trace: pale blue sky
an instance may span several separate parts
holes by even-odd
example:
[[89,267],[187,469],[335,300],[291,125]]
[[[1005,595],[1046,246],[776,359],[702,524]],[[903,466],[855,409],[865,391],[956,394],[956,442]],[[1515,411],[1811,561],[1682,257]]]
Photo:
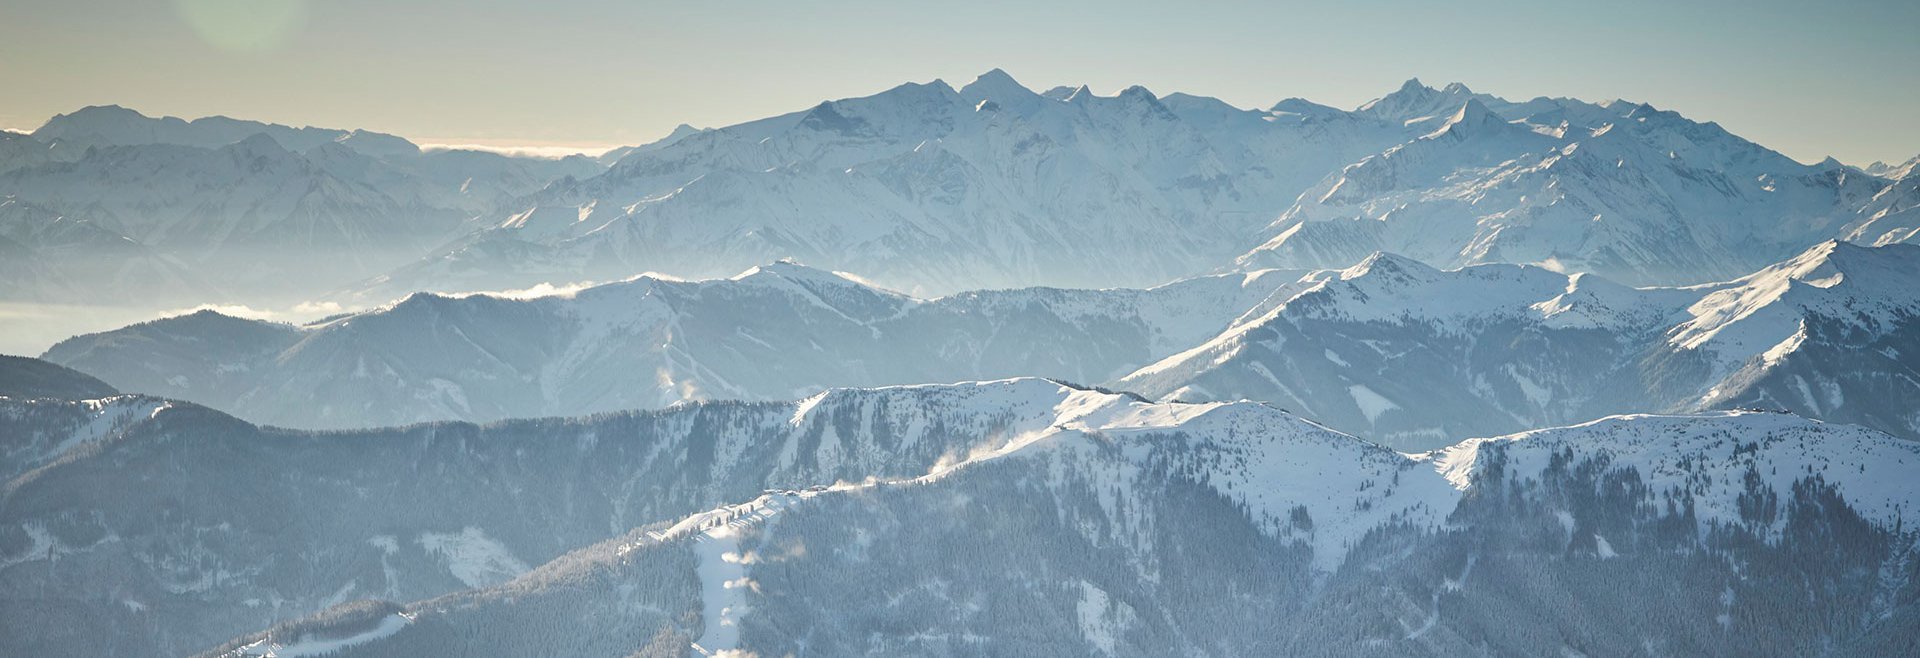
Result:
[[33,128],[53,114],[89,104],[120,103],[151,114],[219,114],[287,123],[369,128],[442,143],[606,145],[647,141],[682,123],[721,125],[806,107],[823,99],[867,94],[904,82],[943,78],[958,86],[984,70],[1000,66],[1031,87],[1086,83],[1105,94],[1129,85],[1217,96],[1242,107],[1264,107],[1291,95],[1349,108],[1416,76],[1433,85],[1454,81],[1513,99],[1544,95],[1646,101],[1709,121],[1809,162],[1830,154],[1852,163],[1906,159],[1920,152],[1920,3],[1914,0],[1529,2],[1478,0],[1455,2],[1010,2],[937,3],[894,0],[840,2],[572,0],[546,2],[366,0],[0,0],[0,127]]

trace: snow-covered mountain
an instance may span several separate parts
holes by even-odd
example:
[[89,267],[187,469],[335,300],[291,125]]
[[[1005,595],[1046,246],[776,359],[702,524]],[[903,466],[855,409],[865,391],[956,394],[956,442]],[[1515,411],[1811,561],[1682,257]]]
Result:
[[937,80],[713,130],[682,127],[660,141],[591,158],[547,160],[465,151],[424,151],[402,138],[372,132],[293,127],[216,117],[185,121],[106,105],[58,116],[33,133],[0,135],[0,195],[94,222],[192,266],[199,278],[222,286],[179,296],[199,302],[281,292],[277,301],[305,301],[327,291],[349,306],[378,305],[416,292],[518,289],[544,283],[620,280],[647,270],[711,278],[784,257],[863,274],[885,286],[923,295],[1012,286],[1141,287],[1233,267],[1341,268],[1374,251],[1390,251],[1441,267],[1490,262],[1540,262],[1636,285],[1694,283],[1736,277],[1832,237],[1884,244],[1912,238],[1911,187],[1892,184],[1902,166],[1802,165],[1718,128],[1640,103],[1541,98],[1517,103],[1452,84],[1438,90],[1415,82],[1351,112],[1292,98],[1264,110],[1241,109],[1211,98],[1133,88],[1105,97],[1080,86],[1035,93],[996,69],[957,89]]
[[[1627,418],[1460,445],[1435,460],[1464,493],[1435,485],[1435,471],[1390,466],[1396,459],[1336,438],[1281,430],[1236,436],[1285,460],[1236,462],[1244,443],[1204,444],[1235,421],[1124,424],[1089,432],[1070,425],[1019,450],[969,460],[926,477],[765,495],[633,532],[562,557],[508,583],[405,605],[363,603],[238,639],[207,655],[245,656],[332,643],[346,655],[389,655],[452,647],[482,655],[553,652],[643,655],[830,653],[836,655],[968,654],[1127,655],[1456,655],[1494,648],[1516,654],[1666,652],[1705,655],[1815,651],[1870,654],[1901,650],[1914,625],[1913,535],[1898,520],[1914,496],[1899,481],[1914,474],[1915,447],[1883,436],[1778,416]],[[1318,540],[1330,531],[1313,494],[1289,486],[1295,477],[1352,485],[1337,464],[1378,454],[1380,466],[1360,485],[1376,493],[1354,507],[1395,518],[1342,550],[1358,566],[1322,572]],[[1454,509],[1446,531],[1430,525],[1433,504]],[[1806,626],[1805,605],[1836,611]],[[1243,488],[1242,472],[1278,486]]]
[[[555,180],[598,173],[602,167],[584,156],[553,161],[464,151],[424,152],[402,138],[368,132],[299,128],[214,117],[187,122],[173,117],[153,118],[119,107],[93,107],[52,119],[32,135],[9,133],[0,139],[0,199],[37,210],[37,216],[6,216],[8,233],[73,233],[58,224],[85,224],[118,244],[32,255],[77,284],[58,277],[9,279],[10,299],[75,298],[73,288],[110,283],[85,271],[126,271],[135,290],[103,284],[91,298],[128,298],[178,306],[272,293],[303,300],[410,261],[469,229],[465,221],[490,211],[501,201],[533,192]],[[166,272],[121,257],[127,249],[142,249],[169,264]]]
[[1898,174],[1894,181],[1878,193],[1856,213],[1852,223],[1844,231],[1844,239],[1865,244],[1880,245],[1897,243],[1920,244],[1920,173],[1915,173],[1912,162],[1891,174]]
[[1269,111],[1237,109],[1215,99],[1176,94],[1160,97],[1139,86],[1102,97],[1083,87],[1051,96],[1036,94],[997,69],[956,90],[942,81],[901,86],[872,96],[829,101],[799,112],[717,129],[679,131],[659,144],[631,150],[604,174],[544,189],[492,220],[497,228],[471,236],[466,243],[371,283],[375,298],[414,291],[519,288],[541,281],[620,278],[642,270],[717,277],[782,257],[860,273],[897,289],[932,294],[1004,286],[1145,286],[1212,270],[1258,240],[1258,232],[1303,189],[1340,165],[1409,138],[1412,130],[1395,122],[1289,105]]
[[1088,382],[1106,381],[1186,348],[1222,331],[1241,313],[1295,282],[1302,273],[1276,271],[1203,277],[1149,289],[1076,290],[1041,288],[968,292],[928,301],[878,288],[841,275],[785,261],[764,265],[727,279],[684,281],[654,275],[535,299],[417,294],[389,307],[300,326],[234,318],[207,311],[69,339],[48,350],[47,359],[93,373],[128,390],[193,400],[260,422],[296,427],[350,428],[449,419],[475,420],[579,414],[665,406],[700,399],[789,399],[836,387],[958,381],[1036,375]]
[[1268,241],[1236,260],[1247,267],[1341,267],[1376,251],[1394,252],[1441,268],[1483,263],[1541,263],[1570,272],[1591,272],[1630,285],[1672,285],[1724,280],[1786,258],[1822,240],[1847,236],[1854,216],[1888,185],[1888,181],[1831,160],[1808,166],[1733,135],[1713,123],[1700,123],[1643,103],[1539,99],[1518,104],[1474,93],[1457,84],[1438,91],[1415,82],[1359,110],[1431,128],[1430,132],[1349,165],[1309,189],[1268,228]]
[[1872,175],[1893,180],[1903,179],[1911,175],[1916,168],[1920,168],[1920,155],[1901,163],[1893,164],[1877,161],[1863,168],[1863,172]]
[[1849,236],[1897,167],[1876,167],[1877,176],[1831,161],[1806,166],[1719,128],[1641,103],[1550,98],[1513,102],[1453,84],[1437,90],[1416,81],[1350,112],[1292,98],[1264,111],[1238,109],[1213,98],[1174,93],[1161,98],[1137,86],[1107,98],[1080,87],[1033,93],[996,69],[957,90],[937,80],[716,130],[685,129],[651,147],[628,149],[604,175],[559,184],[512,203],[488,220],[493,228],[353,289],[351,297],[378,301],[417,291],[520,288],[544,281],[617,278],[648,270],[712,277],[785,256],[864,274],[897,289],[938,294],[971,288],[1032,285],[1143,286],[1212,270],[1234,259],[1241,268],[1343,267],[1376,250],[1398,253],[1441,267],[1494,262],[1537,262],[1637,285],[1701,283],[1739,276],[1827,239]]
[[1379,253],[1348,269],[1317,272],[1290,289],[1298,294],[1247,314],[1225,333],[1122,378],[1113,385],[1157,398],[1265,400],[1348,431],[1406,449],[1431,448],[1463,435],[1501,433],[1622,413],[1752,407],[1783,409],[1834,421],[1864,424],[1910,438],[1920,438],[1920,354],[1920,246],[1900,245],[1872,248],[1829,240],[1791,259],[1730,282],[1686,288],[1630,288],[1591,274],[1569,276],[1531,265],[1478,265],[1446,272],[1405,257]]
[[1463,443],[1430,454],[1401,454],[1256,403],[1160,403],[1035,379],[833,392],[787,403],[695,403],[659,412],[315,434],[256,427],[190,404],[128,396],[93,402],[0,400],[6,437],[49,436],[34,423],[70,427],[99,408],[119,410],[109,432],[82,434],[51,461],[9,481],[0,508],[0,599],[70,620],[37,624],[35,614],[0,614],[6,653],[189,653],[237,636],[220,653],[296,655],[324,648],[350,655],[437,653],[670,655],[737,650],[767,654],[1038,653],[1161,655],[1172,653],[1449,654],[1490,646],[1514,653],[1621,653],[1649,646],[1675,653],[1801,651],[1823,646],[1854,654],[1895,645],[1916,626],[1914,535],[1900,524],[1920,471],[1920,446],[1869,430],[1765,413],[1630,417]]

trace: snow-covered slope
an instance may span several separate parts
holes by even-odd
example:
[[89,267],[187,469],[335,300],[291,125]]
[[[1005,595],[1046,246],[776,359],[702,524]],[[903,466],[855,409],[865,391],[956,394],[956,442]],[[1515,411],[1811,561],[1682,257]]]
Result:
[[[1899,646],[1913,623],[1915,537],[1900,521],[1917,499],[1907,483],[1920,474],[1920,447],[1876,432],[1761,413],[1618,417],[1574,427],[1468,441],[1431,454],[1399,455],[1256,405],[1152,404],[1082,392],[1058,399],[1056,425],[913,476],[781,490],[644,526],[562,556],[510,582],[400,606],[364,604],[234,640],[207,655],[234,655],[308,631],[367,638],[371,609],[408,622],[342,655],[387,655],[456,650],[481,655],[576,653],[619,655],[879,655],[972,653],[1134,655],[1286,653],[1296,655],[1449,655],[1495,647],[1518,654],[1662,652],[1708,654],[1815,650],[1872,653]],[[1808,605],[1837,612],[1808,618]]]
[[1918,501],[1909,478],[1920,465],[1920,444],[1855,426],[1828,425],[1781,413],[1732,411],[1683,416],[1635,415],[1611,417],[1576,426],[1531,431],[1490,439],[1470,439],[1428,455],[1446,479],[1463,489],[1552,479],[1554,470],[1566,469],[1579,459],[1602,459],[1601,467],[1612,472],[1632,469],[1648,497],[1687,492],[1692,518],[1704,525],[1755,526],[1768,541],[1779,541],[1789,518],[1755,505],[1758,499],[1787,499],[1798,481],[1818,477],[1835,487],[1848,508],[1872,525],[1895,528]]
[[1900,175],[1893,178],[1893,183],[1880,191],[1856,213],[1853,223],[1846,229],[1843,237],[1847,240],[1864,244],[1879,245],[1897,243],[1920,244],[1920,176],[1913,173],[1912,162],[1901,170],[1889,173]]
[[1632,285],[1690,284],[1731,278],[1788,257],[1824,239],[1849,236],[1848,223],[1889,183],[1830,160],[1809,167],[1731,134],[1712,123],[1699,123],[1649,105],[1618,101],[1596,105],[1570,99],[1540,99],[1516,104],[1453,86],[1438,91],[1413,83],[1359,111],[1391,116],[1434,128],[1430,133],[1345,167],[1302,194],[1268,229],[1269,240],[1236,260],[1244,267],[1339,267],[1375,251],[1390,251],[1442,267],[1494,262],[1541,263],[1566,271],[1592,272]]
[[1353,267],[1310,274],[1284,298],[1252,311],[1219,336],[1120,379],[1118,386],[1152,396],[1185,399],[1259,399],[1292,409],[1338,428],[1408,449],[1431,448],[1459,435],[1507,432],[1618,413],[1746,407],[1781,408],[1833,421],[1861,423],[1907,437],[1920,437],[1920,415],[1910,401],[1920,395],[1920,278],[1920,245],[1871,248],[1829,240],[1777,265],[1729,282],[1686,288],[1631,288],[1588,274],[1569,276],[1533,266],[1479,265],[1445,272],[1407,258],[1379,253]]
[[1084,382],[1104,381],[1174,353],[1221,331],[1238,315],[1295,282],[1300,273],[1275,271],[1203,277],[1151,289],[1066,290],[1042,288],[969,292],[927,301],[869,286],[846,276],[779,261],[726,279],[688,281],[652,276],[536,298],[416,295],[386,308],[300,327],[199,313],[71,339],[48,350],[48,359],[93,373],[124,388],[193,400],[262,422],[301,427],[357,427],[447,419],[485,420],[661,407],[698,399],[782,399],[808,395],[827,387],[943,382],[1037,374]]

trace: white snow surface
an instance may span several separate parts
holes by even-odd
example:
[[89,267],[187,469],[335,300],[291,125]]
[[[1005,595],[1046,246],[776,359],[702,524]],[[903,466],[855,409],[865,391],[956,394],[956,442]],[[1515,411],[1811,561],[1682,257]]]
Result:
[[1754,357],[1778,350],[1791,351],[1808,315],[1848,321],[1876,335],[1890,329],[1897,320],[1912,317],[1920,306],[1920,286],[1912,285],[1920,264],[1920,248],[1905,244],[1873,249],[1835,240],[1818,245],[1794,258],[1728,283],[1702,287],[1707,293],[1688,308],[1690,318],[1675,328],[1669,342],[1684,349],[1707,349],[1718,355],[1721,369],[1730,370]]
[[470,587],[482,587],[506,581],[529,570],[528,566],[517,558],[503,545],[489,537],[481,528],[468,526],[457,533],[422,533],[417,541],[427,552],[440,558],[453,576]]

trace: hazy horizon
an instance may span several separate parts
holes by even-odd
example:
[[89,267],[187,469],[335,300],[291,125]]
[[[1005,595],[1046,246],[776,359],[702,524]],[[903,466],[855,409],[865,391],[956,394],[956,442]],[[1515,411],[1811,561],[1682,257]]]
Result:
[[1290,96],[1350,109],[1417,77],[1436,87],[1457,80],[1478,91],[1518,100],[1542,96],[1647,102],[1727,129],[1807,163],[1831,155],[1851,164],[1904,161],[1920,153],[1920,124],[1906,119],[1920,102],[1920,71],[1886,64],[1920,59],[1920,43],[1903,30],[1920,18],[1920,4],[1863,1],[1810,5],[1783,2],[1659,4],[1643,1],[1594,13],[1483,0],[1441,10],[1394,1],[1361,7],[1224,3],[1176,9],[1142,3],[997,3],[951,8],[904,7],[870,1],[801,6],[754,2],[688,6],[594,0],[561,6],[429,2],[177,0],[164,3],[84,0],[11,9],[0,30],[0,83],[13,92],[0,99],[0,127],[30,131],[52,116],[90,105],[120,104],[153,116],[228,116],[287,124],[367,129],[397,134],[424,144],[582,152],[653,141],[680,124],[723,126],[796,110],[826,99],[868,95],[904,82],[942,79],[957,87],[988,69],[1002,68],[1031,88],[1086,84],[1104,95],[1138,83],[1160,94],[1179,92],[1217,97],[1242,108],[1265,107]]

